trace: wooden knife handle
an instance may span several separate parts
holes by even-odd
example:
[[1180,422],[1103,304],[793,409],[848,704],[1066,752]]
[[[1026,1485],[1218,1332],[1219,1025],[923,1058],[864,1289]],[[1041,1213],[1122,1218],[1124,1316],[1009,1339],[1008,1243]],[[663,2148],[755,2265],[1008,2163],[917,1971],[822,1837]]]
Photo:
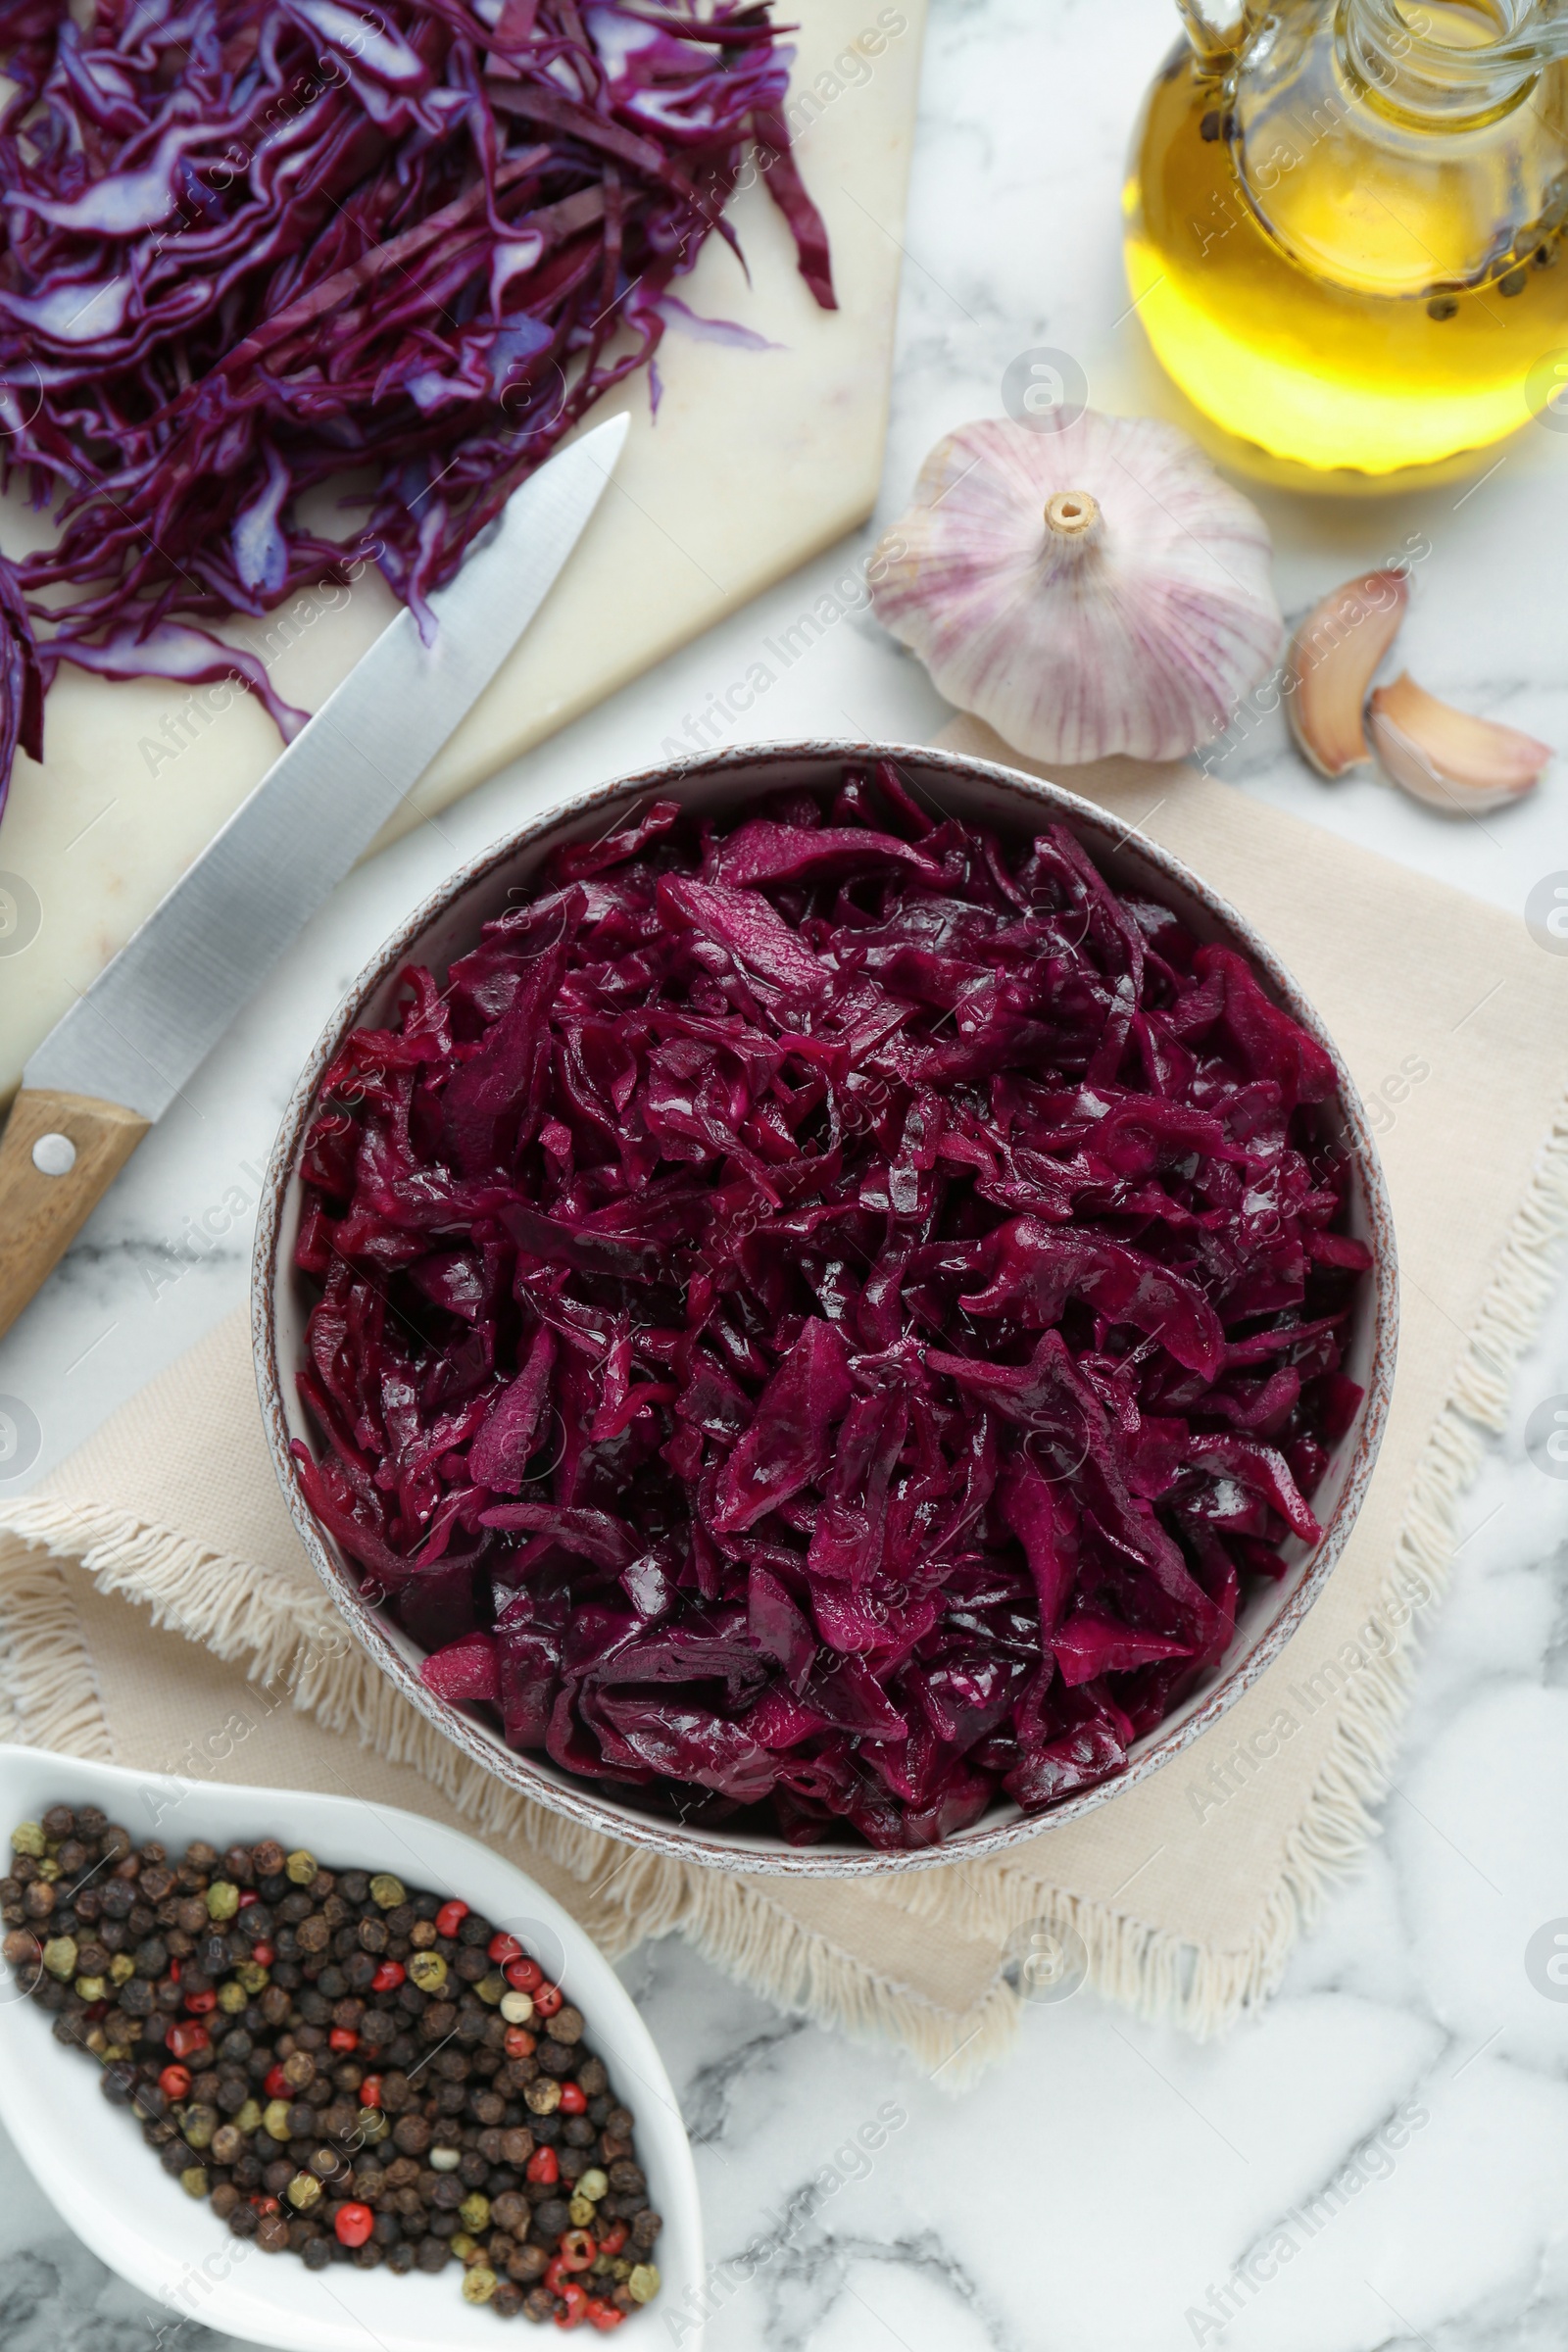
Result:
[[17,1096],[0,1144],[0,1333],[4,1333],[35,1293],[148,1130],[149,1121],[122,1105],[69,1093],[24,1089]]

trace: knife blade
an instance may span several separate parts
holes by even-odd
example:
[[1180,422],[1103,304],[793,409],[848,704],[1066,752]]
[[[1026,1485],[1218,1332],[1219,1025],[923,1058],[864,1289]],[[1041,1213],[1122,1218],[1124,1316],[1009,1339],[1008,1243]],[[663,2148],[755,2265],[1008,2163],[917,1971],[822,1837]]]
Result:
[[560,451],[514,493],[488,537],[472,546],[455,579],[428,599],[439,626],[427,647],[410,611],[401,611],[202,853],[33,1053],[0,1145],[0,1333],[11,1324],[150,1126],[167,1109],[288,945],[368,845],[492,678],[542,604],[599,503],[625,439],[628,419],[620,416]]

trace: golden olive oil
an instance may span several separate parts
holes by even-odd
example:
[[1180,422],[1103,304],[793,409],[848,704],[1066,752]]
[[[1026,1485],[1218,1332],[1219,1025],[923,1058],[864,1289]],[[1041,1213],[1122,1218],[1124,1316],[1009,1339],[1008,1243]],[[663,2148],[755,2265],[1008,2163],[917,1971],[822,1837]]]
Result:
[[[1546,409],[1568,428],[1568,260],[1562,252],[1568,148],[1562,137],[1564,66],[1548,58],[1537,74],[1513,75],[1500,99],[1481,74],[1435,114],[1425,87],[1404,108],[1396,65],[1385,90],[1357,76],[1358,52],[1333,51],[1333,13],[1266,80],[1243,59],[1221,72],[1183,44],[1152,88],[1134,143],[1126,193],[1128,275],[1138,314],[1163,366],[1196,405],[1229,431],[1299,466],[1385,474],[1495,442]],[[1492,10],[1428,2],[1427,15],[1458,73],[1470,50],[1485,61],[1499,29]]]

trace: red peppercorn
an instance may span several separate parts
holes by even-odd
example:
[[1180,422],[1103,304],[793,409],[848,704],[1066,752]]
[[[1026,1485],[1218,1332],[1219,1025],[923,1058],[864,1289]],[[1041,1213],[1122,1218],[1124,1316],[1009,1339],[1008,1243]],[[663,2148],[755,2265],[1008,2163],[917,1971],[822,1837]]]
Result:
[[564,2295],[567,2283],[567,2269],[559,2252],[549,2263],[543,2275],[542,2283],[549,2292],[558,2295]]
[[215,2011],[217,2004],[217,1989],[210,1990],[187,1992],[184,1996],[184,2008],[193,2015],[205,2015]]
[[357,2095],[361,2106],[377,2109],[382,2106],[382,2080],[379,2075],[368,2074],[362,2080]]
[[168,2030],[166,2044],[175,2059],[182,2059],[211,2047],[207,2029],[198,2021],[193,2019],[176,2023]]
[[373,1993],[384,1993],[395,1989],[405,1982],[406,1971],[402,1964],[396,1960],[386,1959],[378,1965],[372,1978],[370,1988]]
[[370,2236],[374,2226],[374,2217],[369,2207],[363,2203],[349,2201],[339,2209],[334,2222],[335,2234],[341,2243],[351,2248],[357,2248],[365,2244]]
[[460,1899],[454,1898],[443,1904],[435,1915],[435,1925],[439,1936],[449,1937],[457,1936],[462,1920],[468,1916],[469,1906]]
[[539,2014],[547,2019],[556,2015],[564,2005],[564,1994],[559,1986],[542,1983],[533,1991],[535,2007]]
[[278,2199],[271,2195],[253,2196],[252,2201],[258,2213],[265,2215],[276,2213],[279,2209]]
[[168,1976],[171,1982],[178,1983],[181,1975],[181,1963],[178,1957],[173,1957],[169,1961]]
[[583,2287],[569,2281],[558,2290],[566,2307],[564,2313],[556,2314],[556,2326],[564,2328],[574,2328],[586,2317],[589,2298]]
[[508,1960],[503,1971],[509,1984],[515,1989],[532,1992],[543,1983],[543,1973],[536,1962],[520,1954]]
[[588,2269],[598,2250],[592,2236],[584,2230],[573,2229],[564,2232],[560,2241],[557,2258],[567,2272],[578,2272]]
[[598,2331],[607,2332],[622,2324],[625,2315],[618,2309],[601,2298],[589,2298],[584,2316]]
[[578,2083],[568,2081],[563,2082],[561,2088],[560,2111],[567,2115],[580,2115],[586,2112],[587,2097]]
[[356,2050],[359,2044],[359,2034],[351,2029],[337,2027],[330,2030],[328,2036],[329,2047],[334,2051],[346,2053]]
[[505,2054],[508,2058],[514,2059],[532,2055],[537,2046],[536,2037],[523,2027],[514,2026],[507,2028],[504,2043]]
[[170,2064],[163,2068],[159,2077],[160,2087],[170,2101],[181,2101],[189,2095],[192,2078],[188,2069],[179,2064]]
[[255,1889],[248,1888],[240,1891],[238,1898],[238,1909],[242,1911],[256,1904],[259,1898]]
[[280,2063],[274,2064],[269,2071],[264,2079],[264,2089],[270,2099],[288,2098],[292,2095],[292,2088]]
[[251,1954],[253,1960],[262,1967],[270,1967],[274,1958],[274,1946],[264,1940],[259,1940],[253,1944]]
[[525,2168],[526,2178],[534,2183],[555,2184],[559,2180],[559,2164],[555,2149],[547,2144],[537,2149],[527,2161]]
[[621,2252],[627,2241],[628,2228],[625,2222],[617,2220],[606,2230],[601,2233],[599,2241],[600,2253],[612,2258]]
[[522,1951],[522,1946],[516,1937],[505,1932],[499,1932],[491,1938],[487,1948],[487,1956],[495,1964],[502,1965],[519,1956]]

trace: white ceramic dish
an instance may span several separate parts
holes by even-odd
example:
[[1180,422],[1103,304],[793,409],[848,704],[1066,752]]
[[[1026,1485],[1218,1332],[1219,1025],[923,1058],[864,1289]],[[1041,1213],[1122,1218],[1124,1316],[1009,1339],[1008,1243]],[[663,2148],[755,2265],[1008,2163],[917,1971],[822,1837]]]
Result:
[[[506,2322],[461,2298],[456,2265],[438,2275],[361,2272],[346,2265],[312,2274],[292,2255],[270,2256],[231,2234],[207,2204],[191,2202],[144,2146],[130,2112],[105,2102],[93,2063],[53,2040],[48,2016],[0,1966],[0,2118],[40,2185],[74,2231],[115,2272],[181,2317],[213,2330],[294,2352],[492,2352],[514,2339],[540,2340],[528,2321]],[[702,2280],[701,2215],[691,2152],[671,2085],[647,2029],[612,1969],[567,1913],[526,1876],[471,1838],[416,1815],[327,1794],[188,1783],[15,1746],[0,1746],[0,1838],[55,1802],[99,1805],[138,1842],[156,1836],[174,1853],[196,1838],[222,1846],[271,1834],[317,1853],[324,1863],[390,1870],[411,1884],[460,1895],[524,1939],[580,2005],[616,2089],[635,2114],[639,2156],[664,2226],[655,2255],[663,2280],[658,2301],[615,2333],[628,2352],[652,2352],[662,2311],[673,2311]],[[701,2345],[696,2326],[682,2329],[688,2352]]]

